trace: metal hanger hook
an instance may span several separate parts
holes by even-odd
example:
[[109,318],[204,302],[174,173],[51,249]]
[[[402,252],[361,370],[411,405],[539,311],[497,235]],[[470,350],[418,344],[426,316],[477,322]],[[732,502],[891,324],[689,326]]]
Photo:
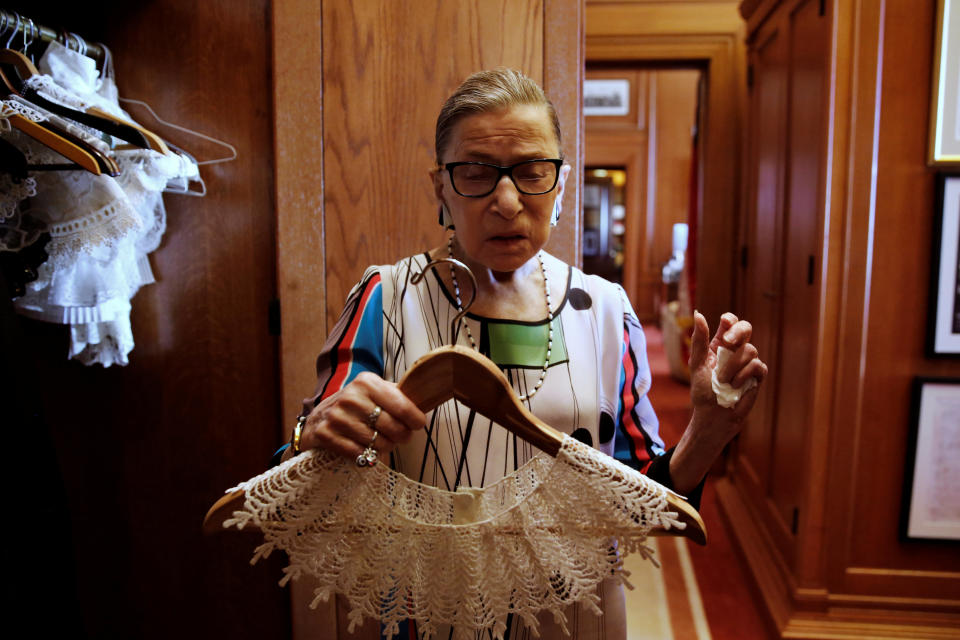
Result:
[[15,36],[19,30],[21,22],[21,18],[18,12],[14,12],[16,19],[16,23],[10,36],[5,45],[5,48],[9,49]]
[[451,322],[450,337],[451,344],[456,344],[457,329],[460,321],[464,317],[476,299],[478,287],[476,279],[469,267],[462,262],[454,258],[446,257],[433,260],[427,263],[420,272],[413,275],[410,280],[411,284],[417,284],[424,278],[427,270],[441,263],[450,263],[452,267],[458,267],[468,274],[472,287],[471,296],[468,302],[462,305],[462,309],[456,314]]
[[[35,40],[39,31],[32,18],[28,18],[29,30],[29,34],[30,38],[28,42],[27,37],[27,30],[24,31],[23,48],[22,53],[27,54],[28,50]],[[33,54],[31,52],[30,57],[32,62],[35,62]]]

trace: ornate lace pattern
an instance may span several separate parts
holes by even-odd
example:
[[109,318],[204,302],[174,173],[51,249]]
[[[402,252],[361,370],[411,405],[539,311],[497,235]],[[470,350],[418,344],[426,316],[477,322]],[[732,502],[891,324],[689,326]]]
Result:
[[21,115],[30,120],[36,122],[41,122],[46,120],[46,115],[39,110],[28,105],[17,99],[12,98],[5,100],[0,100],[0,118],[6,119],[15,114]]
[[488,630],[502,640],[508,612],[519,616],[533,629],[538,629],[536,614],[549,611],[565,630],[563,608],[578,601],[600,614],[596,585],[612,575],[627,584],[621,556],[635,552],[654,560],[644,541],[651,528],[683,527],[666,502],[666,489],[636,471],[567,436],[556,459],[541,454],[496,484],[483,489],[464,488],[452,493],[415,482],[381,464],[361,470],[351,461],[317,450],[298,456],[238,486],[246,493],[245,505],[224,526],[256,525],[264,532],[265,542],[257,548],[252,563],[278,549],[287,553],[289,560],[281,586],[305,573],[320,581],[311,607],[339,592],[349,600],[350,632],[368,616],[383,622],[388,639],[398,634],[401,621],[412,618],[428,638],[442,625],[453,625],[456,638],[472,638],[477,630]]
[[[0,250],[19,250],[34,240],[42,230],[51,234],[45,248],[50,257],[39,266],[37,278],[24,286],[24,293],[13,302],[18,312],[37,319],[71,325],[70,356],[87,364],[126,364],[133,342],[129,316],[131,298],[141,286],[154,281],[147,255],[158,247],[167,222],[161,194],[172,177],[197,174],[196,166],[182,156],[143,149],[113,148],[118,141],[98,130],[61,117],[14,95],[0,101],[0,129],[5,139],[22,151],[30,164],[63,163],[63,156],[10,126],[8,117],[16,113],[35,121],[50,121],[117,161],[122,173],[117,180],[107,175],[95,176],[82,171],[38,173],[29,211],[18,211],[16,203],[23,199],[20,193],[0,185]],[[93,105],[123,119],[131,119],[118,105],[115,85],[110,72],[101,77],[91,59],[51,42],[39,63],[40,73],[25,80],[25,85],[52,101],[84,112]]]
[[6,220],[12,218],[18,211],[20,202],[25,199],[36,195],[36,179],[29,177],[20,181],[15,180],[8,174],[4,173],[0,173],[0,221]]
[[45,97],[61,104],[85,111],[88,108],[93,105],[79,97],[75,93],[62,89],[50,75],[44,74],[38,74],[27,78],[24,82],[25,87],[36,91]]

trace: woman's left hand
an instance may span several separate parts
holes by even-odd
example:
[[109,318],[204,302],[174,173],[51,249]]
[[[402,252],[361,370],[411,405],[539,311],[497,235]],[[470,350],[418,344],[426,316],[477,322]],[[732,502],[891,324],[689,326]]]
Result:
[[[701,313],[695,311],[690,360],[691,395],[694,411],[706,411],[728,421],[741,422],[753,407],[759,390],[759,386],[767,374],[767,366],[759,357],[758,350],[750,341],[752,334],[752,324],[728,312],[722,315],[715,335],[708,341],[709,329],[706,319]],[[719,406],[712,384],[714,369],[719,366],[717,351],[721,346],[732,352],[725,364],[716,371],[719,383],[728,383],[735,389],[741,388],[752,378],[756,380],[757,385],[745,391],[736,404],[729,410]]]
[[[762,381],[768,373],[767,365],[760,360],[756,347],[750,343],[752,328],[750,323],[739,319],[732,313],[724,313],[714,337],[710,339],[707,321],[703,315],[695,312],[690,362],[692,417],[670,461],[670,471],[675,490],[685,495],[695,489],[724,448],[741,430],[744,419],[753,407]],[[718,372],[718,381],[740,389],[752,376],[759,384],[744,392],[733,407],[725,408],[719,405],[712,384],[713,371],[718,365],[717,351],[722,345],[733,353]]]

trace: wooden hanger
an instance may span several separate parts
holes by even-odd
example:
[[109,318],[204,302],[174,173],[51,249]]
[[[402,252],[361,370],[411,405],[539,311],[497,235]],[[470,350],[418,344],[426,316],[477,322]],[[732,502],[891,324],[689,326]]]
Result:
[[[424,412],[430,411],[449,399],[454,398],[511,431],[551,456],[557,456],[565,436],[540,420],[522,405],[501,370],[489,359],[475,351],[461,346],[448,346],[435,349],[416,361],[398,383],[398,388]],[[667,492],[666,498],[670,508],[678,513],[680,521],[686,524],[685,529],[653,529],[650,535],[676,535],[686,537],[700,545],[705,545],[707,537],[704,524],[698,512],[684,499],[671,492]],[[203,529],[208,534],[222,529],[224,523],[243,503],[244,491],[237,490],[220,498],[209,510],[204,520]]]
[[[424,412],[430,411],[449,399],[454,398],[511,431],[551,456],[557,456],[565,436],[540,420],[522,405],[502,372],[491,360],[471,349],[461,346],[446,346],[434,350],[417,360],[398,383],[398,388]],[[667,502],[686,525],[685,529],[652,530],[650,535],[677,535],[686,537],[701,545],[707,544],[705,526],[698,512],[684,499],[671,492],[667,492]],[[209,534],[222,529],[223,522],[242,506],[244,493],[241,489],[221,497],[209,510],[204,520],[203,530]]]
[[39,71],[31,61],[21,52],[3,48],[0,52],[0,68],[4,73],[6,86],[18,95],[52,113],[96,129],[102,132],[130,143],[139,148],[152,148],[148,140],[139,129],[114,118],[106,118],[99,115],[74,109],[46,99],[36,91],[25,86],[25,80],[35,75],[39,75]]
[[140,132],[149,144],[150,149],[162,153],[166,155],[171,153],[165,142],[156,134],[134,123],[125,120],[96,107],[91,107],[86,110],[86,113],[114,121],[121,124],[135,128]]
[[[60,170],[83,169],[97,175],[105,173],[116,177],[121,172],[113,159],[103,154],[96,148],[50,121],[35,122],[19,114],[12,114],[8,119],[11,125],[37,141],[72,161],[73,165],[39,165],[30,169]],[[11,69],[0,64],[0,80],[11,95],[18,95],[15,84],[10,78],[14,75]],[[29,60],[25,59],[27,64],[33,65]],[[0,57],[5,52],[0,50]]]
[[[29,136],[72,161],[76,167],[86,170],[95,175],[101,175],[105,159],[97,152],[85,144],[79,145],[72,141],[65,138],[50,125],[43,126],[19,114],[12,114],[8,119],[11,125]],[[73,165],[62,168],[73,168]]]
[[[98,172],[99,168],[92,156],[87,156],[82,149],[75,152],[85,154],[77,158],[88,165],[83,167],[75,162],[50,164],[33,164],[29,163],[24,153],[0,136],[0,171],[7,173],[17,180],[22,180],[28,177],[30,171],[48,171],[81,170],[88,169],[94,172]],[[23,122],[14,123],[15,125],[27,123],[23,126],[38,126],[36,134],[41,135],[55,135],[21,116],[17,115]],[[59,140],[53,144],[62,144]]]

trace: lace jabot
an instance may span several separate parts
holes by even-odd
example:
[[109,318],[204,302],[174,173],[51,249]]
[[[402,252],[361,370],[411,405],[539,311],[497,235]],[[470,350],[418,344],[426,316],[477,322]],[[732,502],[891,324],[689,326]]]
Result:
[[[37,277],[24,286],[13,304],[19,313],[36,319],[70,326],[69,356],[86,364],[125,365],[134,344],[130,320],[131,299],[142,286],[155,282],[147,255],[158,248],[167,223],[162,194],[171,180],[198,176],[196,163],[180,154],[117,146],[120,141],[96,129],[64,118],[15,95],[0,101],[0,136],[19,150],[31,164],[58,164],[65,160],[58,152],[16,129],[5,119],[17,114],[36,122],[49,121],[115,161],[122,172],[117,178],[80,171],[44,172],[18,183],[0,180],[0,251],[21,251],[38,237],[37,229],[50,233],[50,240],[44,248],[49,257],[38,269]],[[120,107],[110,65],[100,75],[93,60],[52,41],[38,64],[39,73],[25,79],[25,86],[50,101],[81,112],[95,106],[124,120],[132,120]]]
[[540,454],[493,486],[446,491],[418,483],[384,465],[358,469],[353,462],[318,449],[298,456],[238,486],[245,491],[245,504],[224,526],[257,526],[264,532],[265,542],[257,548],[252,563],[278,549],[287,553],[289,560],[281,585],[306,573],[319,581],[312,607],[339,592],[349,601],[350,632],[367,617],[380,620],[389,639],[398,633],[402,620],[413,619],[428,638],[442,625],[452,625],[456,638],[472,638],[477,630],[491,631],[495,638],[503,638],[507,613],[518,615],[535,630],[539,612],[549,612],[565,627],[563,608],[578,601],[600,614],[596,585],[613,575],[628,586],[621,556],[636,552],[654,560],[644,542],[651,528],[682,528],[676,512],[670,511],[665,488],[636,471],[567,436],[556,458]]

